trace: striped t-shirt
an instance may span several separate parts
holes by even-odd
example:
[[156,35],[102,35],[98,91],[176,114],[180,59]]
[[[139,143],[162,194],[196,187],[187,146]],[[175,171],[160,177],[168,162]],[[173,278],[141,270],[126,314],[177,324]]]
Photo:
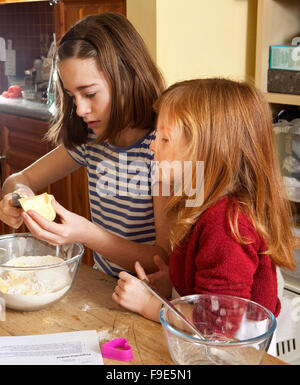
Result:
[[[109,144],[107,140],[98,144],[90,143],[96,139],[96,135],[91,132],[87,143],[76,147],[75,151],[68,151],[71,157],[81,165],[87,168],[89,194],[91,217],[93,222],[114,234],[132,241],[148,244],[155,244],[155,233],[153,203],[151,192],[151,178],[153,154],[149,147],[155,136],[154,131],[151,131],[136,143],[128,147],[119,147]],[[125,270],[98,253],[94,251],[93,254],[95,263],[95,267],[108,274],[117,277],[119,272]]]

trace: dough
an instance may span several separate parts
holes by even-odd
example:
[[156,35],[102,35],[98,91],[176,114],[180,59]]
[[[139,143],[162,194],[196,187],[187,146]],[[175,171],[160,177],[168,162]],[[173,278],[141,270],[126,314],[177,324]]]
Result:
[[[11,309],[24,311],[29,310],[37,310],[50,304],[61,298],[70,289],[72,282],[72,278],[67,265],[61,263],[65,262],[61,257],[50,256],[34,256],[20,257],[11,259],[1,266],[5,267],[0,270],[0,293],[6,302],[6,306]],[[9,266],[22,267],[26,270],[13,269],[9,269]],[[30,267],[36,267],[32,271]],[[37,265],[42,268],[36,269]],[[48,268],[43,268],[43,266],[48,266]]]

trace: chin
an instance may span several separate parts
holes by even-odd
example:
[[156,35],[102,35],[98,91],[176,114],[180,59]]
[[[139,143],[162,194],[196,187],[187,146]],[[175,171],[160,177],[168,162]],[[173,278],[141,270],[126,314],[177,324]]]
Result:
[[95,135],[99,136],[103,134],[104,130],[101,128],[91,128],[93,127],[89,128],[92,130]]

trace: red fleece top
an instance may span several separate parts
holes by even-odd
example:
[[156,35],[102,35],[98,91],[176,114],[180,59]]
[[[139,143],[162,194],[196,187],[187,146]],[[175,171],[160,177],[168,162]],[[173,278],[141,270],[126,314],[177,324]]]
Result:
[[236,296],[252,300],[267,308],[277,317],[280,311],[280,302],[277,295],[277,278],[275,265],[271,261],[269,255],[261,254],[266,248],[265,242],[255,230],[249,219],[244,215],[240,213],[238,223],[241,237],[254,241],[250,244],[244,246],[237,241],[231,231],[228,219],[227,211],[228,197],[224,197],[203,213],[192,231],[191,236],[179,246],[175,247],[170,257],[169,269],[171,279],[176,290],[180,296],[195,294],[224,294]]

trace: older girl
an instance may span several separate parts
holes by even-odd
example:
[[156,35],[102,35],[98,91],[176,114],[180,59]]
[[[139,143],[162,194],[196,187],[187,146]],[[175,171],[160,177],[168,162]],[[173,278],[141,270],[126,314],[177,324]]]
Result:
[[[19,227],[23,221],[35,236],[52,244],[60,244],[77,241],[94,250],[94,257],[97,268],[115,277],[123,268],[133,272],[137,255],[149,273],[156,269],[152,255],[159,253],[166,261],[168,254],[168,242],[165,229],[166,225],[162,217],[162,201],[159,197],[151,198],[151,163],[153,155],[149,147],[154,137],[154,118],[153,103],[163,90],[164,84],[160,73],[154,64],[140,36],[128,20],[120,14],[104,13],[86,17],[73,26],[63,37],[59,43],[57,52],[58,88],[58,116],[48,135],[58,146],[51,152],[24,170],[9,177],[3,185],[3,198],[0,204],[0,219],[15,228]],[[59,203],[53,200],[53,205],[62,223],[49,222],[32,211],[24,212],[11,206],[11,192],[16,191],[26,195],[32,195],[80,167],[87,167],[92,222],[63,208]]]
[[[158,161],[178,162],[192,161],[194,167],[192,180],[195,186],[197,161],[204,161],[204,191],[202,204],[191,207],[187,204],[189,197],[182,194],[173,194],[166,209],[171,221],[170,239],[174,248],[170,257],[169,270],[171,282],[180,296],[200,293],[223,294],[232,295],[250,299],[266,307],[277,317],[280,311],[280,302],[278,298],[276,266],[293,269],[294,263],[292,252],[294,241],[290,228],[292,223],[289,204],[284,192],[280,173],[273,145],[271,112],[261,93],[249,84],[220,79],[207,79],[185,81],[172,86],[162,94],[156,105],[158,111],[157,136],[152,148]],[[113,298],[116,302],[151,319],[157,320],[161,304],[142,287],[140,280],[122,271]],[[160,272],[150,276],[151,281],[163,283],[165,291],[168,268],[157,256]],[[140,279],[147,278],[143,269],[137,262],[136,270]],[[181,175],[178,169],[173,174],[173,185]],[[161,175],[162,183],[167,165],[163,162]]]

